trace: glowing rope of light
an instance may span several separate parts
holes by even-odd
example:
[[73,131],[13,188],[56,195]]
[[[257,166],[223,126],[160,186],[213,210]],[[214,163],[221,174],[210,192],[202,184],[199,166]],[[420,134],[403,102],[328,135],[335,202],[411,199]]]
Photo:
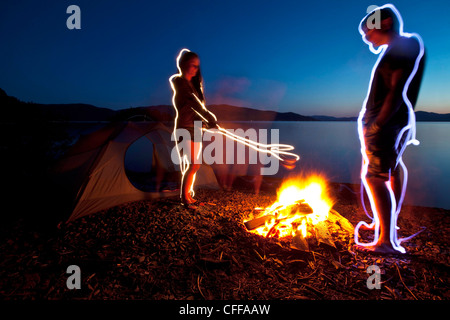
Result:
[[259,152],[267,153],[272,155],[282,161],[286,161],[280,155],[292,156],[297,162],[300,158],[298,155],[287,151],[293,150],[294,148],[293,146],[284,144],[265,144],[259,143],[249,139],[241,137],[217,125],[219,131],[214,131],[210,129],[204,130],[212,133],[216,132],[221,134],[237,142],[247,146]]
[[[407,106],[408,110],[408,123],[399,133],[396,139],[395,147],[398,152],[398,156],[396,160],[396,166],[400,165],[403,171],[404,176],[401,195],[398,204],[397,202],[389,180],[385,182],[391,199],[391,216],[390,241],[394,249],[402,253],[407,251],[401,246],[401,242],[408,240],[422,231],[422,230],[408,238],[397,239],[397,219],[401,209],[405,194],[408,176],[407,168],[402,159],[403,153],[407,145],[411,144],[418,145],[419,141],[416,138],[416,133],[415,114],[412,105],[407,96],[407,92],[410,84],[417,72],[421,60],[424,55],[424,46],[421,38],[417,33],[403,33],[403,20],[397,9],[391,4],[387,4],[373,10],[364,17],[360,24],[358,29],[364,42],[369,45],[370,50],[375,54],[380,54],[372,70],[367,94],[357,121],[359,138],[361,145],[361,151],[363,162],[361,173],[361,179],[368,196],[371,206],[373,214],[372,223],[369,224],[363,221],[359,222],[355,228],[354,239],[356,244],[363,246],[372,246],[378,243],[380,223],[377,212],[373,195],[368,185],[366,176],[368,171],[369,160],[367,155],[363,132],[363,117],[366,111],[366,107],[375,72],[378,65],[385,53],[388,45],[380,46],[377,50],[373,48],[373,44],[366,40],[364,32],[361,27],[363,21],[377,10],[390,7],[396,15],[399,21],[399,35],[407,38],[414,37],[418,40],[420,47],[420,52],[415,61],[414,67],[406,82],[402,92],[403,100]],[[359,228],[363,225],[374,230],[374,240],[369,243],[362,243],[358,240]],[[403,137],[405,137],[405,142],[400,150],[397,149]],[[361,197],[362,203],[364,203],[364,194],[362,192]],[[363,206],[366,213],[368,215],[365,206]]]
[[[214,131],[210,129],[203,129],[205,131],[213,133],[217,132],[235,141],[245,145],[259,152],[267,153],[272,155],[282,161],[286,161],[283,159],[278,155],[292,156],[297,162],[301,157],[296,154],[287,151],[293,150],[294,148],[293,146],[285,144],[264,144],[256,142],[250,139],[245,138],[237,135],[217,125],[218,131]],[[194,94],[194,96],[206,111],[207,110],[205,106],[201,100]],[[216,121],[217,119],[213,113],[211,113],[214,117]],[[206,119],[197,112],[202,118],[206,120]]]

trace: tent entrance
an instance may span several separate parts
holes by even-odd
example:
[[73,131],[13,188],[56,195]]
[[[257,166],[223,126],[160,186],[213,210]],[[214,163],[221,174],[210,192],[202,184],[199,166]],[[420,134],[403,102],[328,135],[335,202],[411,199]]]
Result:
[[126,174],[132,185],[138,189],[145,192],[153,192],[172,191],[179,189],[179,185],[181,180],[180,172],[171,170],[168,172],[167,167],[156,151],[156,145],[145,135],[131,144],[126,152],[124,162]]

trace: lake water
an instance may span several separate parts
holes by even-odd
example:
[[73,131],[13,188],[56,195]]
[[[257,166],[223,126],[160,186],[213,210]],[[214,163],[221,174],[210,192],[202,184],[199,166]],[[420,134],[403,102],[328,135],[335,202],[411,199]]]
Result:
[[[297,170],[316,170],[324,172],[330,181],[348,183],[359,183],[361,163],[360,145],[357,133],[357,122],[276,122],[270,126],[280,130],[280,143],[292,144],[301,158]],[[411,145],[407,147],[403,157],[409,173],[409,177],[405,203],[414,205],[436,207],[450,209],[450,123],[444,122],[418,122],[417,127],[417,138],[421,144],[417,146]]]
[[[279,142],[294,145],[296,153],[302,157],[293,172],[323,172],[331,182],[360,184],[361,155],[356,122],[253,122],[229,123],[223,122],[222,127],[227,128],[269,128],[279,129]],[[417,138],[420,142],[419,146],[410,145],[406,150],[403,158],[409,172],[409,179],[405,203],[415,205],[450,209],[450,122],[418,122],[417,127]],[[139,140],[129,148],[125,161],[127,167],[137,171],[149,171],[151,160],[151,145],[146,138]],[[87,126],[77,133],[91,131],[100,125]],[[286,170],[281,170],[279,174],[285,174]]]

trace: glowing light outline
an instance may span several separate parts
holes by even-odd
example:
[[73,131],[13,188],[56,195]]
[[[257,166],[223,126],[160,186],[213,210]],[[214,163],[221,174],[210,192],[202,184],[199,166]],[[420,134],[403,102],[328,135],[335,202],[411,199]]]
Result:
[[[368,185],[366,177],[369,163],[367,155],[363,132],[362,120],[366,111],[366,107],[375,72],[389,45],[383,45],[376,49],[374,48],[372,43],[365,39],[365,34],[361,27],[363,21],[377,10],[388,8],[392,9],[399,22],[399,35],[407,38],[414,37],[419,41],[420,51],[415,61],[414,67],[406,82],[402,92],[403,100],[407,106],[408,110],[408,123],[399,133],[396,139],[395,148],[398,149],[399,144],[406,132],[406,137],[405,142],[398,154],[396,161],[396,168],[399,164],[403,171],[403,180],[401,196],[397,205],[393,190],[389,180],[385,182],[391,199],[391,212],[390,241],[393,248],[402,253],[407,252],[401,245],[402,241],[410,240],[411,236],[406,238],[400,239],[397,238],[397,220],[404,199],[408,177],[408,171],[406,166],[403,161],[402,157],[407,145],[411,144],[418,145],[419,141],[416,138],[416,125],[414,109],[410,101],[407,96],[407,92],[410,84],[417,72],[420,63],[424,55],[424,46],[421,37],[415,33],[407,33],[403,32],[403,20],[401,15],[394,5],[390,4],[386,4],[369,12],[361,21],[358,28],[364,42],[368,45],[371,52],[375,54],[380,54],[372,70],[367,94],[365,99],[357,121],[358,125],[358,133],[361,146],[361,151],[363,162],[361,172],[361,179],[368,196],[371,206],[373,214],[372,223],[369,224],[361,220],[355,228],[354,239],[356,244],[362,246],[372,246],[378,243],[380,223],[375,205],[375,201]],[[367,243],[363,243],[358,240],[359,233],[359,229],[363,224],[370,229],[374,228],[374,241]],[[361,191],[361,200],[364,205],[364,195]],[[366,213],[368,216],[365,206],[363,206]]]
[[[281,161],[286,161],[280,157],[280,154],[287,156],[293,156],[296,162],[300,159],[299,155],[287,151],[294,150],[293,146],[285,144],[262,144],[239,136],[223,128],[216,124],[218,132],[219,133],[235,141],[250,147],[259,152],[269,153]],[[186,154],[181,156],[180,150],[178,146],[178,138],[176,133],[177,129],[176,125],[179,114],[175,101],[176,94],[176,90],[173,84],[172,80],[176,77],[182,76],[182,71],[179,65],[179,62],[184,52],[190,52],[189,49],[184,48],[179,53],[176,60],[179,73],[173,75],[168,79],[173,92],[172,101],[176,113],[175,115],[173,135],[180,165],[182,176],[181,184],[182,186],[185,174],[189,168],[189,160]],[[207,111],[217,122],[217,118],[214,113],[210,112],[202,101],[193,92],[192,94],[205,111]],[[189,189],[189,192],[193,197],[194,193],[193,187],[195,182],[196,174],[194,174],[192,183]],[[199,159],[202,148],[202,143],[200,140],[200,147],[198,152],[194,161]],[[206,118],[193,108],[190,108],[195,112],[205,121],[208,122]],[[210,129],[202,128],[203,131],[207,131],[213,133],[217,132]],[[181,191],[180,196],[181,198]]]
[[[190,50],[185,48],[179,51],[176,61],[177,65],[178,73],[173,75],[169,78],[169,82],[173,92],[172,101],[175,110],[174,129],[172,134],[174,139],[179,161],[181,174],[182,174],[181,184],[181,190],[183,185],[185,174],[189,168],[189,159],[186,154],[182,156],[181,155],[180,149],[178,145],[177,126],[177,122],[179,114],[175,101],[176,94],[177,92],[175,88],[172,80],[177,77],[182,77],[182,71],[179,62],[184,52],[190,52]],[[194,193],[193,189],[194,181],[195,183],[196,174],[194,174],[192,183],[188,190],[192,197]],[[193,162],[198,159],[200,152],[196,155],[196,159],[193,159]],[[203,149],[202,148],[202,143],[200,140],[200,146],[199,150]],[[190,150],[191,154],[193,153],[193,150]],[[182,190],[180,191],[180,199],[181,195]]]

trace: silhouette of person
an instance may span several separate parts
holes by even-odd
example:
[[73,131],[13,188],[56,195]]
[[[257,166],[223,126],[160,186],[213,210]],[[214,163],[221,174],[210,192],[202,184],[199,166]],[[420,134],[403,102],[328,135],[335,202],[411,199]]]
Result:
[[[369,45],[371,51],[380,55],[372,71],[372,77],[367,96],[358,120],[359,131],[364,162],[362,172],[363,183],[369,196],[374,217],[374,222],[372,227],[361,221],[355,229],[355,240],[360,250],[378,253],[405,253],[404,248],[400,246],[401,240],[397,239],[397,228],[396,223],[403,199],[407,181],[407,170],[401,158],[403,152],[408,144],[417,142],[415,138],[415,124],[414,109],[417,99],[422,78],[425,60],[422,39],[416,34],[403,33],[403,21],[397,9],[392,5],[385,5],[376,9],[368,14],[361,22],[359,29],[364,41]],[[364,225],[375,230],[375,240],[371,243],[361,243],[357,241],[359,227]],[[374,28],[373,19],[378,19],[379,26]]]
[[[176,117],[174,127],[174,131],[176,143],[180,157],[180,162],[182,173],[182,177],[180,195],[182,204],[191,209],[195,209],[196,205],[192,205],[197,201],[192,196],[196,173],[200,167],[200,154],[202,147],[202,142],[195,140],[195,131],[194,122],[198,121],[202,123],[202,128],[217,128],[215,115],[206,109],[203,91],[203,81],[200,68],[200,60],[197,54],[184,48],[180,53],[177,60],[177,66],[180,73],[173,75],[170,79],[171,85],[174,94],[173,99],[173,104],[176,111]],[[178,133],[178,129],[183,129],[189,131],[190,141],[184,141],[183,148],[178,148],[182,135]]]

